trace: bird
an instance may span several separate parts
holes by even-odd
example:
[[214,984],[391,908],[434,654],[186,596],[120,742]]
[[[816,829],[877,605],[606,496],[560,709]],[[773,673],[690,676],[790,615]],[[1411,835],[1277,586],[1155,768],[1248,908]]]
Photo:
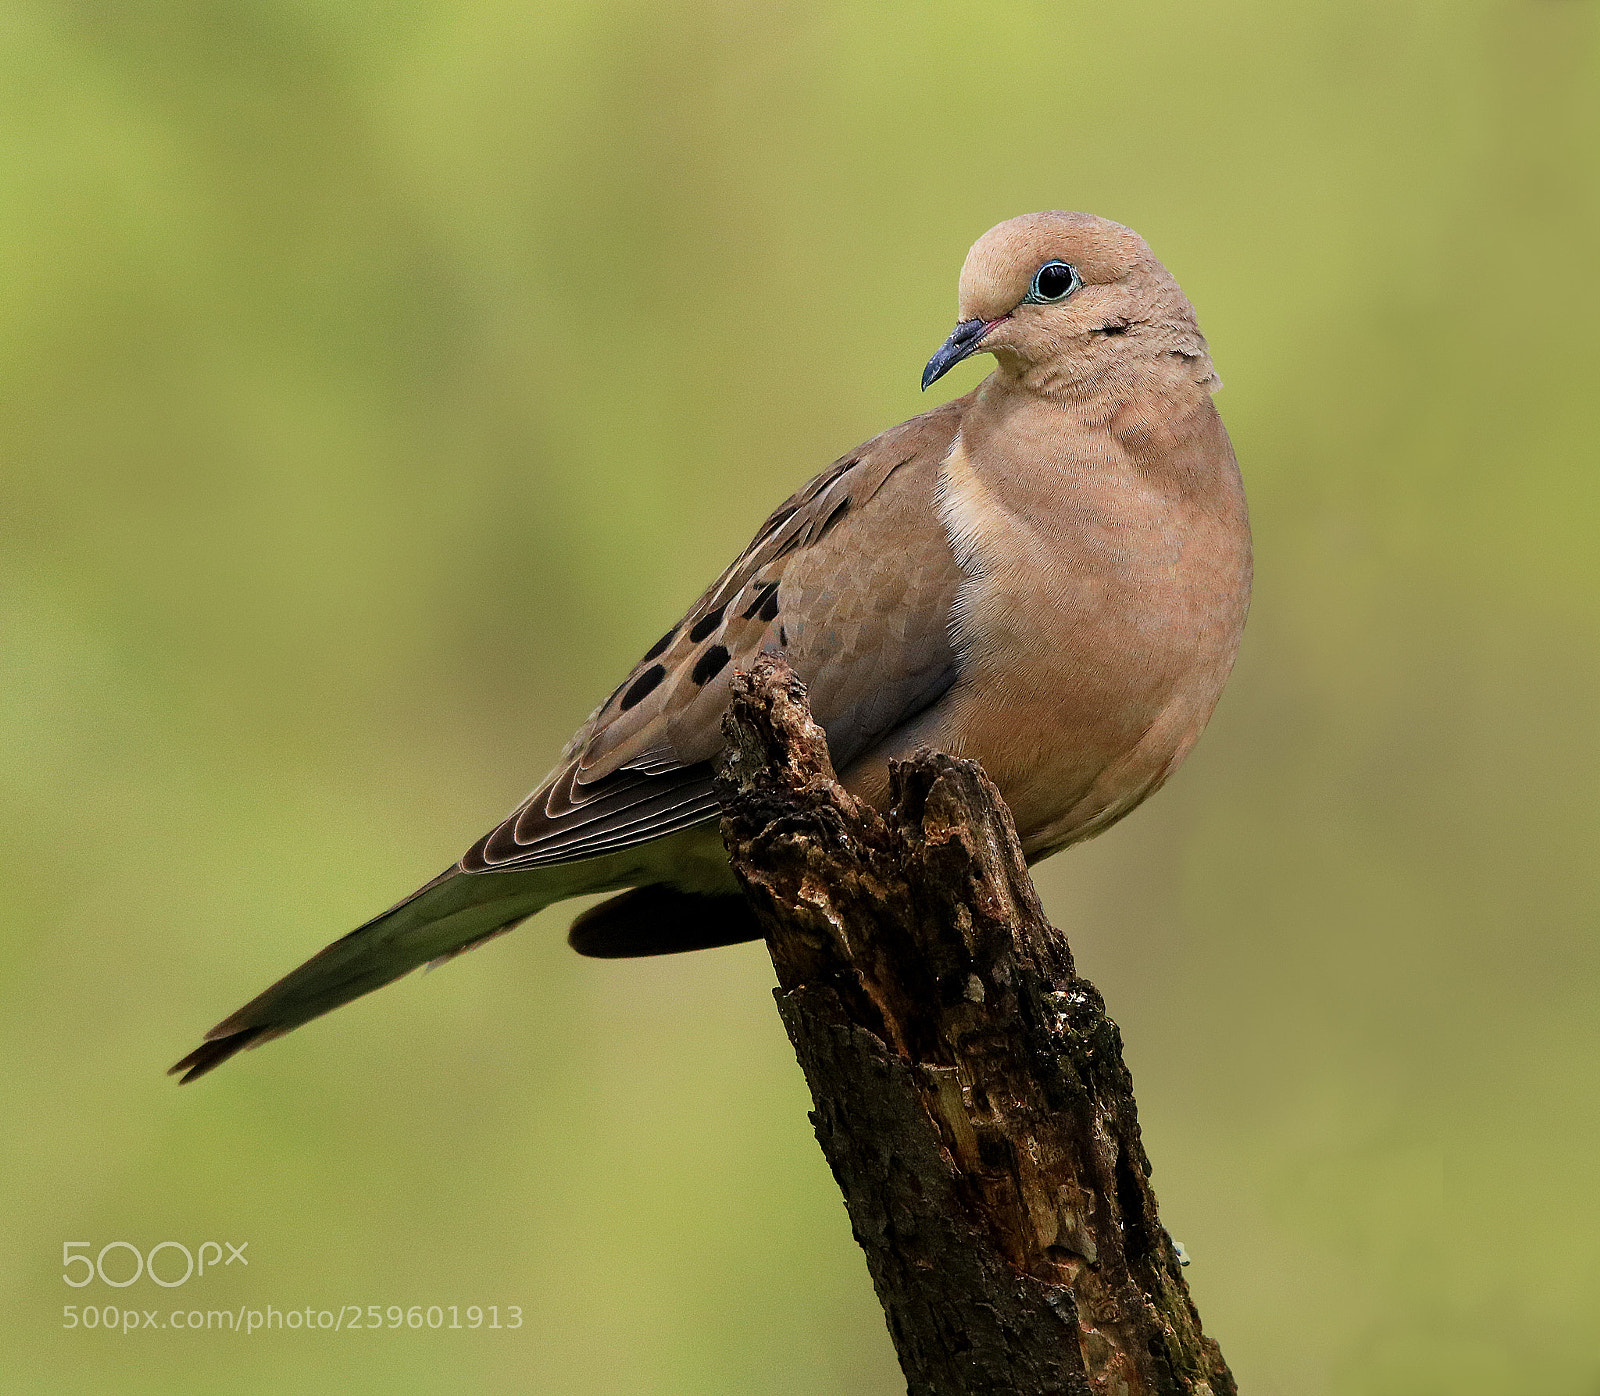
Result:
[[1051,210],[1002,221],[974,242],[959,273],[956,326],[921,372],[924,390],[972,355],[991,355],[994,369],[972,390],[880,434],[830,465],[769,515],[750,544],[584,722],[538,789],[442,874],[302,964],[212,1029],[170,1072],[186,1081],[424,965],[448,959],[568,897],[610,892],[573,921],[568,943],[585,956],[624,957],[708,948],[762,937],[721,846],[714,778],[731,677],[767,650],[780,654],[804,683],[844,788],[881,810],[888,804],[890,764],[926,747],[977,760],[1004,796],[1029,863],[1105,830],[1161,786],[1183,760],[1211,716],[1235,659],[1252,588],[1251,537],[1240,469],[1212,396],[1221,386],[1190,301],[1141,236],[1125,226],[1091,214]]

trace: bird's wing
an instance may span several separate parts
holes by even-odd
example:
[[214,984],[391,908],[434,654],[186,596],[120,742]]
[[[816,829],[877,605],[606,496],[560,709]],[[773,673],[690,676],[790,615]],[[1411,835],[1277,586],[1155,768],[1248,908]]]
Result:
[[957,400],[884,433],[816,477],[769,516],[750,546],[648,654],[571,740],[556,770],[510,816],[469,850],[459,865],[467,872],[513,871],[616,852],[710,819],[719,811],[712,781],[731,675],[765,649],[777,649],[809,686],[814,716],[824,728],[838,769],[941,697],[956,677],[949,618],[962,577],[936,512],[939,467],[959,428],[966,400]]

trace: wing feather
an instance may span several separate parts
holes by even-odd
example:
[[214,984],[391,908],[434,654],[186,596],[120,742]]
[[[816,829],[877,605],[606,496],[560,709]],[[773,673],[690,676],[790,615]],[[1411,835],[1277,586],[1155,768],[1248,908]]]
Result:
[[813,708],[840,768],[943,695],[956,676],[948,619],[962,576],[936,516],[935,499],[939,466],[956,435],[964,403],[959,400],[895,428],[824,470],[769,516],[747,548],[575,734],[554,771],[510,816],[471,848],[460,864],[468,872],[507,871],[584,858],[631,847],[717,816],[711,764],[721,748],[720,724],[732,675],[764,649],[779,649],[811,687]]

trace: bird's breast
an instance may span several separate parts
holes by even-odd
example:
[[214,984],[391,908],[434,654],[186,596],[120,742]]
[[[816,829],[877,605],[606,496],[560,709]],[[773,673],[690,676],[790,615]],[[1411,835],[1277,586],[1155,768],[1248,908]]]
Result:
[[1153,469],[1104,431],[1060,438],[1011,431],[1005,453],[959,437],[943,465],[939,512],[964,577],[952,621],[962,676],[947,730],[964,752],[982,762],[1010,804],[1031,857],[1103,828],[1160,784],[1188,751],[1216,703],[1237,647],[1249,586],[1249,539],[1237,471],[1223,433],[1213,459],[1168,462],[1177,470]]

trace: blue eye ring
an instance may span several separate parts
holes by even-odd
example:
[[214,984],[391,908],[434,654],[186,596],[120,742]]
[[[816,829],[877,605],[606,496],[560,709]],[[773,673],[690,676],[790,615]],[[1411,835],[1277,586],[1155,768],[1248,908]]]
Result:
[[1023,298],[1025,303],[1036,304],[1053,304],[1063,302],[1079,289],[1083,283],[1076,269],[1064,261],[1052,260],[1040,266],[1033,278],[1027,293]]

